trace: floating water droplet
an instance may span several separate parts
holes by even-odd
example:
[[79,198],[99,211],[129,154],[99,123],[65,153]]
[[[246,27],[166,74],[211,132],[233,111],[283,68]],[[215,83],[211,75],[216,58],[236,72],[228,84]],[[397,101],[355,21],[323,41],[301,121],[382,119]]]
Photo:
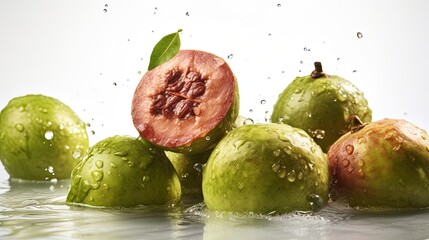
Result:
[[229,54],[227,57],[227,59],[231,60],[232,58],[233,60],[233,54]]
[[254,123],[253,119],[249,118],[246,118],[243,123],[243,125],[249,124],[253,124]]
[[297,176],[297,178],[301,180],[302,178],[303,180],[303,173],[301,172],[299,172]]
[[400,144],[396,145],[393,149],[395,151],[399,151],[399,149],[400,149],[402,145]]
[[364,177],[365,175],[363,169],[359,169],[358,174],[360,177]]
[[104,189],[107,190],[109,189],[109,186],[108,185],[104,183],[103,186]]
[[343,167],[347,167],[349,164],[349,160],[347,159],[345,159],[342,161]]
[[350,173],[355,169],[351,166],[349,166],[347,169],[348,172]]
[[80,158],[82,154],[80,150],[74,150],[72,154],[72,156],[75,160],[76,159]]
[[48,130],[49,131],[46,131],[44,135],[45,139],[50,140],[52,140],[54,136],[54,133],[52,131]]
[[399,144],[401,144],[405,141],[404,140],[402,137],[398,136],[397,135],[396,140]]
[[206,141],[210,141],[211,137],[210,139],[210,136],[206,136],[205,139]]
[[264,100],[261,100],[260,102],[262,105],[266,103],[266,100],[262,99]]
[[188,12],[185,13],[186,16],[190,16],[190,13]]
[[278,149],[273,151],[273,155],[276,157],[279,157],[281,152],[281,151],[282,150]]
[[21,132],[25,129],[23,125],[19,123],[15,125],[15,129],[20,132]]
[[196,171],[198,175],[202,174],[203,170],[203,164],[200,163],[196,163],[193,165],[193,169]]
[[324,205],[324,203],[323,198],[316,194],[309,194],[307,197],[307,201],[308,201],[311,207],[313,212],[316,212],[322,209]]
[[360,158],[357,162],[358,166],[362,167],[364,165],[364,161],[361,159]]
[[242,190],[244,187],[244,183],[242,182],[238,182],[238,187],[237,185],[238,189]]
[[294,182],[296,179],[296,174],[295,170],[291,170],[287,175],[287,178],[289,182]]
[[303,64],[305,62],[301,61],[300,60],[300,64]]
[[363,36],[363,34],[361,32],[357,32],[357,36],[360,40]]
[[101,170],[95,170],[91,172],[91,175],[94,180],[98,182],[102,180],[103,178],[103,171]]
[[105,163],[101,160],[97,160],[95,163],[95,166],[98,168],[102,168],[104,164]]
[[354,150],[354,146],[349,144],[349,145],[346,146],[346,151],[348,155],[349,155],[353,154]]
[[113,86],[117,86],[117,83],[115,82],[113,82]]

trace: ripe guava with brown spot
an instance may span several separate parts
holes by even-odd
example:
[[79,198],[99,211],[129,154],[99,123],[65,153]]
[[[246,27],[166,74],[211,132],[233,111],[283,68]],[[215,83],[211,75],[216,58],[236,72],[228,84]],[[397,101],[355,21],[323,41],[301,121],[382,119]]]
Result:
[[382,208],[423,208],[429,206],[429,137],[426,131],[405,120],[393,119],[385,119],[365,124],[357,122],[351,131],[340,138],[332,145],[328,152],[329,164],[332,181],[331,185],[332,199],[337,200],[345,200],[350,206],[357,207]]
[[11,178],[31,180],[40,180],[65,179],[70,178],[71,171],[81,160],[88,148],[89,142],[85,124],[70,107],[57,99],[43,95],[31,94],[14,98],[10,100],[6,107],[0,112],[0,159]]
[[197,154],[212,149],[227,132],[233,129],[234,123],[238,115],[239,105],[239,99],[237,82],[230,68],[225,60],[211,53],[195,50],[180,50],[172,59],[149,71],[143,76],[135,91],[132,103],[132,116],[133,122],[141,137],[166,150],[188,154]]
[[132,207],[142,205],[160,205],[177,203],[180,199],[181,195],[181,187],[179,179],[173,166],[166,156],[163,150],[156,147],[148,142],[128,136],[112,136],[100,141],[91,147],[81,163],[75,167],[72,173],[72,180],[70,189],[67,198],[67,203],[72,204],[105,207]]
[[323,207],[328,201],[328,191],[329,179],[327,156],[308,134],[303,130],[284,124],[269,123],[267,124],[254,124],[244,125],[235,129],[226,135],[213,150],[207,162],[203,172],[202,188],[205,203],[210,210],[243,213],[260,213],[265,214],[282,213],[294,211],[316,211]]
[[347,80],[339,76],[333,75],[328,75],[323,73],[321,63],[315,62],[316,68],[311,75],[299,77],[289,84],[279,96],[277,102],[275,103],[271,117],[271,121],[277,123],[281,122],[307,131],[326,153],[330,147],[337,139],[348,131],[347,123],[351,115],[358,115],[364,121],[369,123],[372,119],[372,112],[364,95],[357,87]]

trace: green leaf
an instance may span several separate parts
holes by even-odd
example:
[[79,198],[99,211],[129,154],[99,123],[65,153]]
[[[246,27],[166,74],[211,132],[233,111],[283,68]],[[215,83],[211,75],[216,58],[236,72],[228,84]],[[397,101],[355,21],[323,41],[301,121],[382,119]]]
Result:
[[183,29],[179,29],[177,32],[164,36],[155,46],[152,51],[148,68],[148,70],[151,70],[156,67],[166,62],[175,56],[179,50],[181,44],[179,34],[182,30]]

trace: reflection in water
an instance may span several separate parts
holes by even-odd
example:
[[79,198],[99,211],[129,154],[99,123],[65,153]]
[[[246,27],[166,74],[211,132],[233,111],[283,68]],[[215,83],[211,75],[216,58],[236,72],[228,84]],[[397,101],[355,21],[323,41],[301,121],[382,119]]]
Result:
[[314,214],[304,213],[294,213],[282,215],[265,216],[261,215],[239,215],[211,212],[207,210],[202,202],[201,196],[185,197],[182,203],[176,206],[164,207],[141,207],[126,209],[107,209],[72,206],[64,204],[70,182],[66,180],[45,183],[11,181],[7,180],[0,180],[0,238],[80,239],[236,239],[340,239],[345,236],[349,239],[368,239],[391,238],[422,239],[429,237],[427,219],[429,215],[429,211],[386,211],[377,213],[352,209],[337,203],[331,203],[320,211]]

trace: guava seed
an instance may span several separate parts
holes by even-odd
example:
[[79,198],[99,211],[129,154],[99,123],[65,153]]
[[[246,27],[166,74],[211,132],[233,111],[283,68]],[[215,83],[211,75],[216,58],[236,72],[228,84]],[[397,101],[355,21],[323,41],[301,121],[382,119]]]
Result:
[[178,71],[171,71],[167,77],[167,85],[163,92],[160,93],[153,98],[153,104],[151,108],[151,113],[155,115],[163,115],[164,117],[171,118],[187,119],[191,116],[195,116],[200,114],[200,110],[197,108],[200,102],[199,98],[205,93],[206,87],[205,85],[206,79],[203,79],[199,73],[191,71],[186,72]]

